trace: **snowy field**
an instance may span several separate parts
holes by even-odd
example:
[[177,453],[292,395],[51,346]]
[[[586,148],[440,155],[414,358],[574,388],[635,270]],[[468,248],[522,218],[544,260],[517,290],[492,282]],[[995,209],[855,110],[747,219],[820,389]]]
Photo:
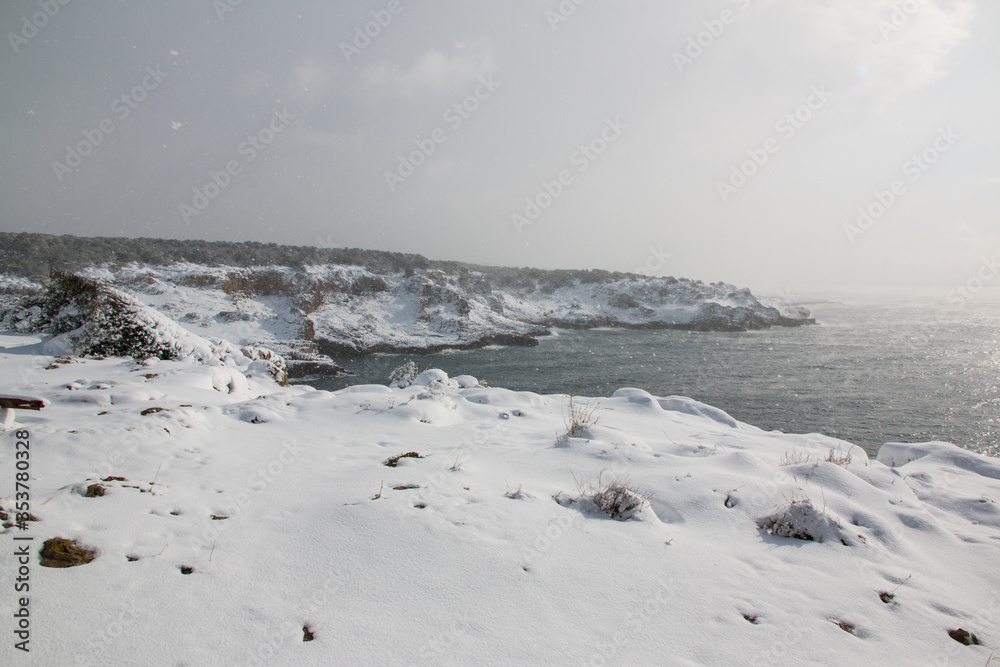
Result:
[[[0,436],[0,504],[13,520],[16,442],[30,433],[30,513],[27,531],[8,527],[0,567],[3,664],[148,665],[986,665],[1000,640],[1000,462],[948,444],[884,445],[875,461],[849,443],[820,436],[765,432],[688,398],[656,398],[641,390],[623,389],[602,400],[518,393],[427,370],[409,387],[363,386],[332,393],[246,376],[237,365],[56,357],[40,337],[3,334],[0,338],[0,395],[36,396],[49,402],[41,412],[17,410],[14,428]],[[48,538],[67,538],[96,555],[78,567],[49,568],[30,558],[30,593],[9,594],[18,566],[14,537],[31,536],[34,555]],[[18,595],[30,595],[30,655],[13,648]]]

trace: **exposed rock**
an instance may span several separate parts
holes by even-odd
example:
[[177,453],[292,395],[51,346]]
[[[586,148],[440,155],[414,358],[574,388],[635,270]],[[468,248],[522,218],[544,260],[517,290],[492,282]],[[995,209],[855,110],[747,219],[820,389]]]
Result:
[[981,642],[977,636],[961,628],[948,631],[949,636],[956,641],[967,646],[976,645],[980,645]]
[[74,541],[63,538],[52,538],[44,542],[41,554],[41,565],[45,567],[62,568],[77,566],[91,562],[95,556],[94,552],[77,546]]

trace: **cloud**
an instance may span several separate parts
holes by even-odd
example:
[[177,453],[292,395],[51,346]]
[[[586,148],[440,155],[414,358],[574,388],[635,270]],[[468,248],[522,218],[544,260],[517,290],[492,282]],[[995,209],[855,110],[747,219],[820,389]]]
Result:
[[[971,25],[976,12],[976,0],[841,0],[804,3],[799,0],[772,0],[757,11],[747,9],[747,18],[753,17],[759,24],[754,40],[769,34],[779,48],[771,50],[770,57],[781,68],[793,67],[804,75],[821,76],[825,82],[877,106],[893,102],[902,94],[924,87],[947,75],[954,63],[953,52],[968,41],[971,35]],[[794,65],[788,65],[788,52],[796,53]],[[755,51],[761,47],[759,41],[751,48]]]
[[[907,2],[877,2],[868,10],[879,18],[876,24],[877,36],[869,43],[865,44],[861,54],[869,68],[882,74],[879,81],[882,85],[893,84],[898,92],[924,86],[946,75],[949,70],[949,54],[970,38],[970,25],[975,13],[975,2],[971,0],[956,0],[947,3],[929,0]],[[911,7],[916,8],[911,14],[905,10]]]
[[301,59],[295,66],[292,72],[290,84],[290,92],[293,97],[302,98],[309,98],[323,95],[329,84],[330,75],[327,67],[311,59]]
[[365,69],[362,75],[366,87],[389,91],[408,97],[427,92],[448,92],[466,85],[495,68],[494,50],[491,41],[482,40],[469,43],[455,42],[455,54],[447,55],[439,50],[430,50],[421,54],[410,68],[403,70],[386,62],[371,65]]
[[324,130],[309,126],[304,126],[296,129],[293,135],[299,142],[315,146],[322,146],[342,150],[348,147],[356,147],[364,145],[366,134],[359,128],[349,131]]

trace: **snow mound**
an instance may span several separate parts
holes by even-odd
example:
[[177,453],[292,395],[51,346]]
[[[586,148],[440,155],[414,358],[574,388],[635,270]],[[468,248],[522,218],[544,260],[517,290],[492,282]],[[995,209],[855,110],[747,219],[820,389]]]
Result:
[[829,541],[841,541],[846,544],[838,523],[830,518],[827,514],[816,509],[809,500],[794,500],[787,506],[768,516],[758,519],[757,523],[759,528],[773,537],[790,538],[821,543]]
[[738,428],[738,422],[721,409],[710,406],[687,397],[674,396],[665,398],[657,399],[663,410],[675,411],[708,419],[732,428]]
[[419,387],[432,387],[432,386],[457,388],[459,386],[457,382],[449,378],[446,372],[439,369],[431,369],[421,373],[412,381],[412,386]]
[[887,443],[880,448],[877,457],[878,461],[890,467],[901,468],[919,460],[930,466],[947,466],[968,471],[971,474],[989,477],[1000,480],[1000,461],[977,455],[969,450],[961,448],[949,443],[931,442],[915,444]]

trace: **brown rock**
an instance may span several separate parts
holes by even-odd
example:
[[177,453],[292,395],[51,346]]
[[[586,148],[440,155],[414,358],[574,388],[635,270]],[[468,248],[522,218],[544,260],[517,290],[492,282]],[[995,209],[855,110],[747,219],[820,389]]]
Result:
[[71,567],[88,563],[94,559],[95,555],[92,551],[76,546],[75,542],[64,538],[53,538],[44,542],[41,554],[41,565],[45,567],[62,568]]
[[981,642],[977,636],[961,628],[947,632],[949,636],[956,641],[967,646],[976,645],[980,645]]

